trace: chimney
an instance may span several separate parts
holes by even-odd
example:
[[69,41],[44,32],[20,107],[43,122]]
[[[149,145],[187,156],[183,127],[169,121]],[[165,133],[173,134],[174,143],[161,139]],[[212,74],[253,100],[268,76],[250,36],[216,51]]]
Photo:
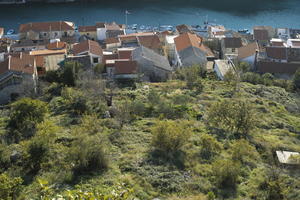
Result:
[[23,56],[23,52],[20,52],[20,58],[21,60]]
[[9,55],[8,58],[8,70],[10,70],[11,66],[10,68],[11,60],[11,55]]

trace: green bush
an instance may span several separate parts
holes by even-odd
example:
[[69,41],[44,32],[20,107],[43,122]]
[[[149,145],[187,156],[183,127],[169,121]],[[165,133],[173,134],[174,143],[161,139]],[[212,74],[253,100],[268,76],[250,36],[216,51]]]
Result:
[[28,138],[34,135],[36,126],[39,123],[43,121],[46,114],[48,110],[47,108],[47,104],[46,103],[39,100],[36,100],[28,98],[23,98],[11,104],[11,109],[8,122],[8,127],[11,131],[13,138],[10,139],[12,139],[16,142],[20,141],[19,140]]
[[0,173],[0,199],[7,200],[12,200],[17,199],[18,195],[20,192],[22,187],[21,186],[21,185],[23,181],[20,177],[16,178],[11,177],[7,174],[6,173],[2,173],[1,175]]
[[152,146],[157,150],[167,156],[171,156],[182,150],[183,146],[188,143],[187,142],[191,135],[191,131],[188,127],[186,123],[181,122],[177,121],[160,121],[156,123],[156,124],[152,129]]
[[215,156],[216,155],[221,152],[222,148],[222,144],[216,140],[213,136],[207,134],[203,134],[200,141],[201,149],[200,153],[201,157],[208,160]]
[[212,165],[213,174],[216,182],[219,187],[224,188],[235,188],[236,184],[238,183],[238,179],[240,174],[240,164],[237,162],[231,161],[233,160],[217,159]]
[[293,84],[295,89],[298,90],[300,89],[300,69],[298,69],[295,73],[293,79]]
[[254,111],[250,104],[248,102],[241,100],[236,100],[230,99],[232,100],[225,100],[216,103],[212,105],[209,109],[207,113],[207,120],[210,127],[215,128],[221,129],[229,133],[238,134],[237,136],[240,137],[240,136],[245,137],[256,127],[256,121]]

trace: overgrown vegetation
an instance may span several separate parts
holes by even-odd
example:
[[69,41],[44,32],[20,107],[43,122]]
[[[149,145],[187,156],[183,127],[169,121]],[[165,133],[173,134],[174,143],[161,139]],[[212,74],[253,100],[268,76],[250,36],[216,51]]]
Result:
[[[135,83],[133,88],[103,81],[99,74],[100,66],[95,70],[76,70],[78,64],[65,63],[65,68],[42,89],[43,93],[37,99],[21,98],[1,110],[0,130],[0,199],[135,199],[199,199],[203,200],[226,199],[236,199],[289,200],[300,199],[299,184],[300,177],[299,164],[291,168],[279,166],[275,153],[276,150],[282,150],[300,152],[300,97],[296,91],[274,86],[277,79],[269,75],[263,75],[264,80],[272,80],[272,83],[234,80],[218,81],[211,75],[198,66],[178,70],[171,81],[160,83]],[[71,73],[73,78],[64,77],[63,73]],[[298,78],[296,73],[293,83],[296,87]],[[242,72],[245,77],[248,72]]]

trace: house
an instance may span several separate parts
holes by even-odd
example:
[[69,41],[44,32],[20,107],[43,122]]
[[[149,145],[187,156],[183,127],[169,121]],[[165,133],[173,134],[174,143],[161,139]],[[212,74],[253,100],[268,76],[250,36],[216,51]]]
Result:
[[183,66],[190,66],[195,64],[199,64],[203,66],[206,66],[206,61],[207,63],[208,58],[214,57],[214,55],[209,48],[204,45],[203,43],[203,39],[195,34],[189,33],[184,33],[175,38],[174,37],[175,45],[175,62],[174,60],[175,65],[180,67]]
[[0,40],[4,35],[4,28],[0,27]]
[[12,52],[26,52],[34,50],[42,50],[46,49],[46,47],[49,43],[50,41],[47,39],[42,39],[40,40],[22,40],[16,41],[16,42],[12,44],[10,48]]
[[19,28],[19,38],[20,40],[24,39],[31,40],[54,39],[58,39],[74,37],[75,35],[75,25],[73,22],[61,21],[57,21],[53,22],[37,22],[33,23],[21,24]]
[[59,69],[60,65],[65,59],[66,55],[67,55],[66,44],[62,42],[55,42],[48,45],[47,44],[47,49],[41,50],[34,50],[29,52],[30,55],[37,57],[41,57],[42,56],[44,58],[43,69],[40,70],[44,72],[41,72],[39,74],[40,76],[44,74],[45,72]]
[[253,29],[253,39],[258,42],[259,45],[264,47],[265,46],[270,42],[268,41],[276,35],[276,30],[269,26],[255,26]]
[[229,71],[235,72],[235,68],[233,63],[229,60],[216,60],[215,59],[213,68],[217,76],[220,80],[224,80],[225,79],[225,75],[229,72],[231,72]]
[[254,68],[257,57],[257,55],[259,51],[259,47],[257,43],[255,42],[254,42],[239,48],[238,51],[238,61],[242,62],[246,62],[247,63],[253,68]]
[[137,40],[139,45],[142,46],[147,47],[145,48],[151,49],[157,53],[161,54],[162,52],[162,46],[159,38],[158,35],[154,34],[152,35],[141,35],[137,36]]
[[13,96],[20,94],[29,93],[31,89],[35,92],[37,84],[39,71],[43,66],[44,61],[42,56],[35,57],[21,52],[21,53],[10,54],[0,62],[0,104],[4,104],[9,102]]
[[97,39],[101,41],[103,41],[108,38],[114,38],[119,36],[120,35],[124,35],[125,33],[125,29],[124,25],[121,25],[114,22],[110,23],[104,23],[98,22],[100,23],[96,23],[97,33]]
[[175,57],[175,43],[174,39],[178,36],[176,35],[166,35],[165,38],[164,47],[165,45],[165,56],[166,54],[169,60],[172,64],[172,65],[176,63],[174,63]]
[[154,51],[143,46],[142,46],[133,50],[132,55],[132,60],[136,61],[138,66],[138,72],[143,75],[142,79],[145,81],[164,81],[168,79],[173,69],[171,67],[166,57],[160,55]]
[[81,37],[82,36],[86,36],[88,39],[93,40],[97,40],[97,28],[94,24],[94,26],[80,26],[78,27],[78,31]]
[[221,42],[222,57],[225,59],[233,59],[237,58],[238,54],[238,52],[239,48],[243,46],[242,43],[242,41],[240,37],[225,37],[227,38],[223,38]]
[[193,33],[192,28],[191,26],[184,24],[182,24],[177,26],[176,25],[176,29],[179,34],[189,33]]
[[225,31],[226,31],[225,27],[221,25],[209,25],[207,29],[208,29],[208,36],[211,38],[216,38],[221,39],[226,37],[225,35]]
[[111,50],[121,47],[121,40],[120,42],[119,38],[109,38],[105,39],[106,50],[107,49]]
[[281,39],[284,39],[285,40],[290,38],[290,30],[287,28],[277,28],[276,31],[276,36]]
[[98,42],[90,40],[87,40],[73,46],[73,53],[75,56],[84,55],[89,55],[92,65],[96,65],[102,62],[103,51]]
[[299,165],[300,163],[300,154],[297,152],[281,151],[276,151],[276,155],[280,164],[289,165]]
[[280,62],[264,60],[262,60],[257,63],[257,71],[263,73],[282,74],[283,76],[283,74],[291,76],[299,69],[300,69],[300,62]]

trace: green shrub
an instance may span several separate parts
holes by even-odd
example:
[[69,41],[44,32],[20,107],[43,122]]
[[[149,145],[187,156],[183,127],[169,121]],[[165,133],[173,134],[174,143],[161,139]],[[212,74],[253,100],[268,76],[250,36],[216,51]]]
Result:
[[256,122],[253,108],[251,106],[248,102],[240,100],[223,100],[212,105],[209,109],[207,113],[207,117],[208,123],[211,127],[221,129],[229,133],[238,134],[238,137],[243,136],[241,137],[246,137],[256,126]]
[[20,194],[21,189],[21,185],[23,181],[22,179],[18,177],[18,178],[9,177],[9,175],[5,173],[1,173],[3,174],[0,174],[0,199],[7,200],[12,200],[17,199],[19,192]]
[[185,123],[177,121],[160,121],[156,123],[156,124],[152,129],[152,146],[157,150],[161,152],[165,155],[168,156],[173,155],[178,152],[182,150],[182,148],[187,142],[191,135],[191,131]]
[[222,148],[222,144],[216,140],[213,136],[207,134],[203,134],[200,141],[201,149],[200,153],[201,157],[208,160],[215,156],[216,155],[221,152]]
[[295,89],[298,90],[300,89],[300,69],[298,69],[295,73],[293,79],[293,84]]
[[213,174],[215,178],[215,180],[218,186],[222,188],[234,188],[238,182],[238,178],[240,174],[240,164],[237,162],[231,161],[233,160],[218,159],[212,164]]
[[8,127],[11,131],[13,138],[10,139],[12,139],[16,142],[20,141],[19,140],[28,138],[34,135],[36,126],[39,123],[43,121],[46,114],[48,110],[47,109],[47,105],[46,103],[39,100],[36,100],[28,98],[23,98],[11,104],[11,109],[9,117],[8,126]]

